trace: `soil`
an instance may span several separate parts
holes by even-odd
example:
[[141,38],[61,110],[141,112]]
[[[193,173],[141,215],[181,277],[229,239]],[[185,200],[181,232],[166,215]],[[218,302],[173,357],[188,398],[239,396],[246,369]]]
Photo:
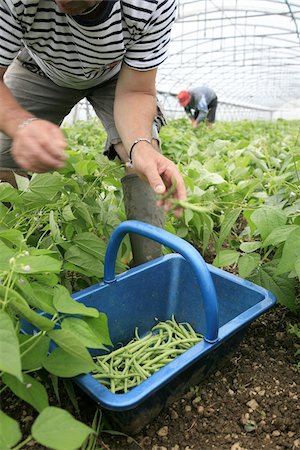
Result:
[[[296,358],[295,353],[298,343],[295,336],[287,332],[287,326],[300,320],[278,305],[251,324],[243,341],[227,365],[215,373],[199,386],[194,387],[181,399],[166,409],[141,432],[137,436],[113,435],[111,431],[102,432],[98,440],[98,448],[106,450],[214,450],[258,450],[262,449],[275,450],[300,450],[300,372],[295,368]],[[20,420],[25,438],[30,432],[30,428],[36,414],[32,409],[5,390],[1,406],[10,416]],[[80,419],[90,425],[95,411],[95,404],[80,391],[75,390],[80,410]],[[76,412],[66,395],[61,404],[76,416]],[[31,440],[23,449],[43,450],[44,448]],[[58,404],[53,395],[50,403]]]

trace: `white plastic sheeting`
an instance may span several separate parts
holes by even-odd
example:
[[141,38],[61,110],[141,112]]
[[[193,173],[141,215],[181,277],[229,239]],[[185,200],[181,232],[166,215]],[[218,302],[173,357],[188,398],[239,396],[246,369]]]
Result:
[[[169,58],[159,70],[158,87],[160,92],[175,94],[181,90],[203,84],[213,88],[224,105],[229,104],[240,105],[241,115],[249,108],[249,114],[253,115],[252,108],[256,108],[258,115],[270,118],[271,112],[286,109],[285,105],[300,97],[300,1],[266,0],[179,0],[177,19],[173,29]],[[169,99],[173,107],[170,112],[178,107]],[[166,110],[170,109],[167,101]]]
[[[300,115],[299,105],[300,99],[300,0],[178,0],[177,18],[173,28],[169,57],[159,69],[157,86],[159,98],[163,104],[168,115],[172,117],[181,117],[184,113],[177,101],[176,96],[180,90],[205,84],[211,87],[216,91],[220,103],[217,112],[217,120],[262,119],[274,119],[280,117],[291,119],[299,119]],[[90,105],[84,101],[72,111],[71,120],[87,118],[94,115]]]

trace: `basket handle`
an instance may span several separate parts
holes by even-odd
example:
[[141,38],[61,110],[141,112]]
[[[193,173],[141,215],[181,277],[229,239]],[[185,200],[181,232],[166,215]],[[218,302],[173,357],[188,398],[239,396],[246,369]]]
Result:
[[215,288],[210,273],[204,260],[199,253],[191,244],[167,231],[149,224],[133,220],[129,220],[123,222],[113,231],[106,250],[104,265],[104,283],[111,283],[116,280],[115,269],[116,260],[119,247],[124,237],[128,233],[135,233],[151,239],[166,246],[180,254],[188,261],[192,268],[196,277],[203,298],[206,323],[206,331],[204,339],[211,344],[218,340],[218,303]]

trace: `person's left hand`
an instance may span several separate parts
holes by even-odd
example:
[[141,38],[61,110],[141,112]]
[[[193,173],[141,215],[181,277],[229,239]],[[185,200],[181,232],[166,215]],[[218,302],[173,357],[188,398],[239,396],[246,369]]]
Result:
[[[172,202],[169,200],[174,199],[180,201],[186,199],[186,191],[183,179],[175,164],[152,147],[148,144],[143,146],[142,145],[133,153],[133,167],[136,173],[148,182],[156,194],[164,196],[158,202],[159,205],[164,207],[167,212],[172,208]],[[180,216],[182,212],[181,208],[177,208],[175,211],[176,216]]]

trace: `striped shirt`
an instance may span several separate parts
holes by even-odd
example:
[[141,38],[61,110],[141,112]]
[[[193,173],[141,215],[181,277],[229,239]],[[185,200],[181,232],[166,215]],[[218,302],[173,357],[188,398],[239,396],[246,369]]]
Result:
[[17,55],[22,47],[26,47],[30,55],[43,72],[55,83],[60,86],[78,89],[86,89],[102,83],[116,75],[119,71],[123,62],[133,69],[144,71],[156,68],[166,59],[172,24],[175,18],[176,0],[107,0],[108,7],[104,8],[105,16],[98,19],[96,24],[85,24],[81,21],[62,12],[53,0],[0,0],[0,67],[8,67]]

